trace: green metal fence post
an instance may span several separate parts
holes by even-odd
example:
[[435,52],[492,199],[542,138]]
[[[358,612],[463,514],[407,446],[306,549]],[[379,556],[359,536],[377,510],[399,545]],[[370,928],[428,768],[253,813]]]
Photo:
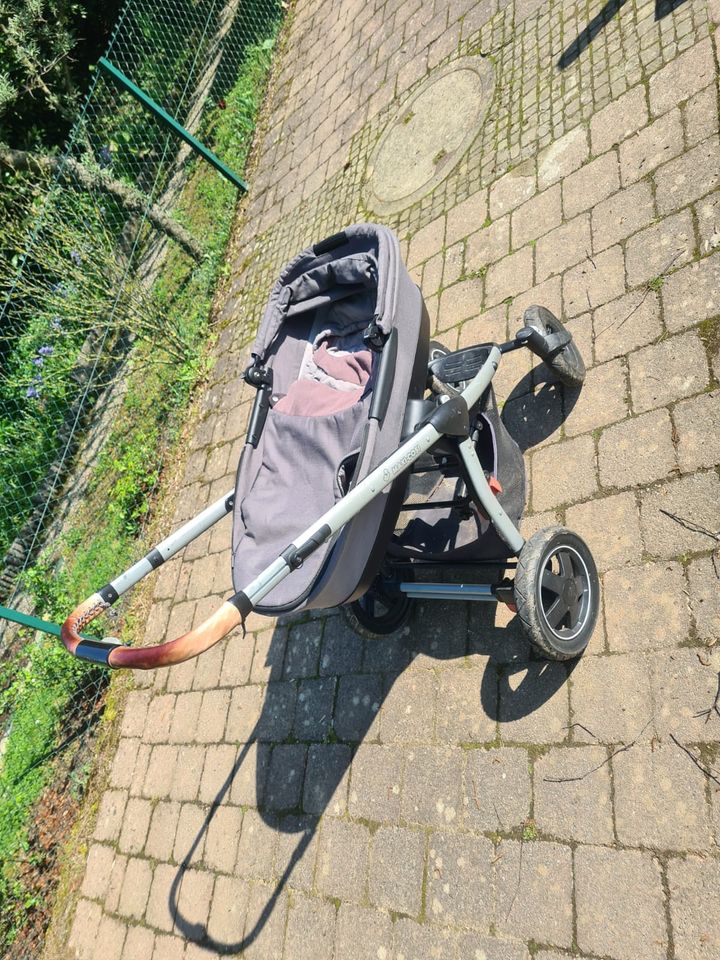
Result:
[[247,183],[230,170],[217,156],[191,134],[156,102],[128,78],[123,72],[118,69],[105,57],[101,57],[97,64],[124,89],[155,115],[161,122],[175,133],[217,170],[223,176],[237,187],[247,193],[248,187]]
[[[5,619],[19,624],[57,637],[61,637],[61,630],[60,626],[27,614],[22,613],[0,605],[0,619]],[[89,635],[80,634],[86,639],[98,639]]]

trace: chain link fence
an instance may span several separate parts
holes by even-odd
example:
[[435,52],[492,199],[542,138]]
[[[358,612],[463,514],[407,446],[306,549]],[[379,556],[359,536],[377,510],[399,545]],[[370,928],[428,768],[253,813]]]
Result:
[[[103,557],[111,555],[120,568],[123,548],[141,536],[167,445],[167,424],[178,419],[198,371],[212,294],[220,270],[238,194],[237,187],[208,166],[188,145],[109,75],[96,68],[83,106],[62,156],[38,156],[4,148],[6,210],[16,200],[25,215],[13,218],[5,244],[13,255],[0,268],[0,603],[57,618],[82,597],[65,595],[88,573],[102,580]],[[91,764],[93,731],[103,712],[106,675],[65,655],[55,638],[0,623],[0,946],[8,957],[39,956],[57,874],[59,845],[66,837]],[[242,173],[283,7],[279,0],[127,0],[109,43],[107,60],[238,174]],[[98,534],[86,506],[94,497],[108,516],[105,537]],[[66,558],[83,556],[79,573]]]

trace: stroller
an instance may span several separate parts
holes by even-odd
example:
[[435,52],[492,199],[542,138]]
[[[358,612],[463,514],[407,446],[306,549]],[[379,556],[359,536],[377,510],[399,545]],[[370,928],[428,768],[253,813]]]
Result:
[[[429,340],[429,319],[421,294],[403,266],[396,237],[384,226],[358,223],[305,250],[284,268],[270,295],[244,378],[257,390],[234,488],[72,611],[62,628],[62,641],[74,656],[111,666],[147,669],[182,662],[207,650],[254,611],[268,615],[343,605],[353,626],[362,632],[390,635],[404,624],[414,599],[500,601],[515,610],[533,646],[544,656],[559,661],[579,656],[592,636],[599,608],[599,580],[591,552],[579,536],[560,526],[547,527],[525,540],[518,529],[525,498],[524,458],[499,416],[491,381],[504,354],[529,347],[566,384],[579,387],[585,376],[584,364],[569,332],[546,308],[534,306],[525,310],[523,327],[506,344],[485,343],[452,352]],[[127,590],[232,511],[232,575],[235,594],[204,622],[177,639],[141,649],[82,636],[80,632]],[[427,580],[428,573],[451,564],[473,574],[466,582]],[[478,583],[478,572],[513,569],[515,576]]]

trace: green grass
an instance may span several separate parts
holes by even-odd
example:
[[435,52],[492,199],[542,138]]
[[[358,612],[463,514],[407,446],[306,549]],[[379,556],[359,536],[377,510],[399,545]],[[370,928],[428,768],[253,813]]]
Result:
[[[207,246],[208,255],[199,266],[176,248],[171,248],[153,290],[154,298],[191,346],[183,360],[162,353],[162,346],[139,342],[131,357],[125,399],[92,476],[87,503],[82,505],[61,541],[53,544],[25,576],[24,585],[33,596],[38,614],[60,623],[74,605],[116,575],[138,555],[143,530],[160,483],[165,463],[173,453],[194,386],[206,371],[210,311],[233,220],[238,192],[204,163],[195,162],[176,214]],[[34,854],[29,844],[29,826],[38,801],[54,775],[53,763],[45,760],[62,739],[74,698],[90,685],[104,683],[105,674],[68,656],[55,638],[39,635],[27,643],[21,659],[5,664],[0,677],[0,716],[12,717],[0,766],[0,947],[9,945],[37,902],[33,891],[24,887],[19,865]],[[206,140],[230,166],[242,175],[271,60],[273,45],[271,40],[250,49],[235,86],[226,97],[226,109],[215,109],[207,118]],[[117,632],[117,623],[97,621],[92,626],[106,632]],[[123,639],[132,641],[126,624]]]

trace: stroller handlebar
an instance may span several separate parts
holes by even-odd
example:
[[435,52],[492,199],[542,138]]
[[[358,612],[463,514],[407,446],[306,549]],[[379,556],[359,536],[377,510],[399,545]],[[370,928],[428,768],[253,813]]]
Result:
[[115,668],[152,669],[177,664],[197,656],[215,644],[243,621],[241,611],[230,601],[224,602],[217,611],[195,628],[175,639],[147,647],[128,647],[111,638],[103,640],[88,640],[80,636],[80,631],[112,605],[97,592],[75,608],[63,624],[61,630],[61,639],[66,649],[76,657]]

